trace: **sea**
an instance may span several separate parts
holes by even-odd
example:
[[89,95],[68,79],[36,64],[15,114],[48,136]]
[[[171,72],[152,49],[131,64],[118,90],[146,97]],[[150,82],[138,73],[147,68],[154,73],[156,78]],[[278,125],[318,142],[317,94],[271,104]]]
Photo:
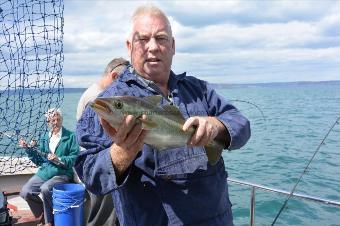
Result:
[[[310,82],[251,84],[234,85],[222,84],[214,85],[217,92],[234,105],[250,120],[252,135],[248,143],[239,150],[225,151],[223,155],[229,178],[240,180],[290,192],[297,182],[302,173],[304,173],[294,192],[340,202],[340,120],[329,133],[331,126],[340,118],[340,81],[332,82]],[[292,197],[288,202],[278,219],[275,225],[299,225],[331,226],[340,225],[340,207],[323,204]],[[255,225],[271,225],[287,196],[255,189]],[[251,188],[229,183],[230,199],[233,205],[234,225],[249,225],[250,201]],[[77,103],[84,89],[65,89],[62,106],[64,118],[64,125],[74,131],[76,122],[75,116]],[[310,162],[316,151],[314,159]],[[308,169],[304,170],[308,164]]]

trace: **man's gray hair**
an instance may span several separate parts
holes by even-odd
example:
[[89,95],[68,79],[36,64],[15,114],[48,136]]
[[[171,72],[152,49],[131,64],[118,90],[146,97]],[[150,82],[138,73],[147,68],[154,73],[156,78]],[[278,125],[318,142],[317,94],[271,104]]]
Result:
[[63,119],[62,112],[60,108],[51,108],[47,111],[46,111],[44,115],[45,115],[46,119],[50,119],[52,117],[56,114],[57,114],[59,115],[61,119]]
[[113,71],[115,71],[118,75],[122,74],[125,69],[129,63],[129,61],[123,58],[116,58],[112,60],[111,60],[107,66],[106,67],[104,72],[104,76],[108,74]]
[[[133,24],[136,19],[138,19],[139,16],[148,15],[163,17],[168,26],[170,33],[171,37],[172,35],[172,31],[170,22],[168,18],[164,12],[162,10],[155,6],[151,4],[146,4],[138,7],[134,12],[131,18],[131,24]],[[130,31],[130,35],[132,35],[131,33]],[[130,38],[132,38],[131,36]]]

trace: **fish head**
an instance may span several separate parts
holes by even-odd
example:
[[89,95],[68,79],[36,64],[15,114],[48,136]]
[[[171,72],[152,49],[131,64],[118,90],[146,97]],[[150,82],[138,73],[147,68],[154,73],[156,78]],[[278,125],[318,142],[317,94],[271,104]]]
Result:
[[[90,105],[99,116],[104,119],[112,126],[116,128],[120,126],[125,116],[129,115],[133,115],[137,122],[142,122],[143,129],[149,129],[154,128],[157,126],[155,122],[152,121],[153,114],[157,113],[157,106],[160,97],[146,97],[146,99],[138,97],[130,96],[115,96],[111,97],[104,97],[96,98]],[[142,115],[147,115],[148,119],[147,121],[142,119]]]
[[94,101],[90,103],[90,105],[95,112],[102,118],[106,120],[109,124],[115,128],[119,127],[124,117],[125,114],[126,116],[124,105],[120,100],[112,97],[99,97],[94,100]]

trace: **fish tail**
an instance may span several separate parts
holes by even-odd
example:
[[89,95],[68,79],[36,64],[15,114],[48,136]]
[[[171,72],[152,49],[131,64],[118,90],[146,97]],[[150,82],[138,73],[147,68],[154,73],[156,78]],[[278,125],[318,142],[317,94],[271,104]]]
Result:
[[212,165],[214,165],[220,160],[223,149],[223,146],[219,145],[217,145],[209,144],[205,146],[205,149],[209,164]]

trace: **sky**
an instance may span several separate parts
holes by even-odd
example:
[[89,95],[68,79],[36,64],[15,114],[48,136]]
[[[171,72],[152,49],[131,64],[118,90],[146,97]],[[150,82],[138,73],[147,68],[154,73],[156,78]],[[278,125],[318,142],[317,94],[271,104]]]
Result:
[[184,73],[194,76],[212,83],[238,84],[243,83],[262,83],[279,82],[340,80],[340,1],[314,0],[309,1],[305,0],[293,1],[286,0],[278,1],[249,0],[237,1],[190,1],[186,0],[178,1],[163,1],[70,0],[64,0],[64,53],[63,80],[65,88],[74,87],[88,87],[100,77],[109,61],[116,57],[123,57],[129,59],[125,43],[129,31],[131,14],[139,5],[150,3],[156,5],[167,14],[170,20],[176,44],[176,51],[173,61],[172,70],[176,73]]

